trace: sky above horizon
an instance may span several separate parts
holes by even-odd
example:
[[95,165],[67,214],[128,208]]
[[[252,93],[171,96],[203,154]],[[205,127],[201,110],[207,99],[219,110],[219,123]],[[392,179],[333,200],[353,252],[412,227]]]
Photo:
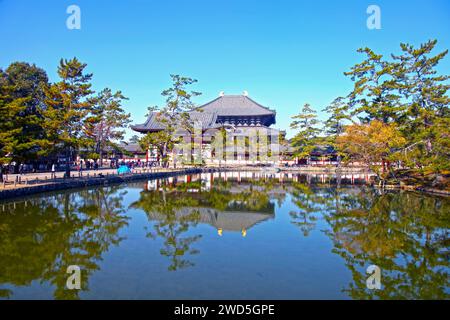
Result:
[[[138,0],[118,1],[92,0],[50,1],[0,0],[0,68],[4,69],[13,61],[24,61],[33,63],[46,70],[51,81],[58,81],[56,69],[60,59],[76,57],[88,65],[87,71],[93,73],[93,89],[99,91],[105,87],[121,91],[130,99],[124,103],[125,110],[131,114],[133,123],[144,123],[148,106],[163,105],[164,100],[160,92],[170,86],[170,74],[178,74],[195,78],[199,82],[192,88],[204,93],[194,101],[198,104],[203,104],[217,97],[220,91],[230,94],[241,94],[245,89],[252,99],[277,111],[276,128],[287,130],[289,138],[293,135],[289,129],[290,117],[298,113],[302,105],[308,101],[317,111],[323,110],[335,97],[347,95],[352,87],[352,82],[342,74],[364,57],[355,51],[361,47],[369,47],[379,54],[400,53],[399,43],[404,42],[417,46],[430,39],[438,39],[435,54],[450,48],[450,0],[400,0],[396,1],[380,0],[315,1],[259,0],[194,0],[150,1]],[[72,4],[79,6],[81,13],[81,30],[71,30],[66,27],[67,7]],[[369,16],[366,12],[369,5],[378,5],[381,10],[381,30],[369,30],[365,24]],[[437,68],[440,73],[450,74],[450,55]],[[322,121],[326,118],[324,112],[318,112]],[[133,133],[128,129],[128,138]]]

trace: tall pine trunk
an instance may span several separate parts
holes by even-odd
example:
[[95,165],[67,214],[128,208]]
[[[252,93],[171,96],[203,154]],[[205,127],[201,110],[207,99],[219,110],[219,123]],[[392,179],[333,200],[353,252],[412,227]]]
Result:
[[70,174],[71,172],[70,168],[70,164],[72,160],[72,154],[71,147],[68,147],[66,150],[66,161],[65,174],[66,178],[70,178]]

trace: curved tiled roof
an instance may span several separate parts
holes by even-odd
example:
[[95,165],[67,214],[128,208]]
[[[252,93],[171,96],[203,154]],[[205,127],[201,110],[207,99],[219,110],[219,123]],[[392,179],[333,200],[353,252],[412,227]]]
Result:
[[[176,211],[176,218],[179,219],[190,215],[195,211],[199,211],[200,217],[199,222],[208,224],[218,229],[222,229],[226,231],[240,231],[243,229],[248,229],[264,221],[275,218],[273,214],[262,213],[258,212],[248,212],[226,211],[220,211],[215,209],[202,207],[198,208],[186,207]],[[150,219],[158,221],[164,221],[168,217],[156,211],[152,211],[147,213]]]
[[133,125],[130,127],[134,130],[140,132],[140,131],[151,130],[163,130],[164,128],[163,124],[160,123],[157,119],[157,112],[152,112],[148,117],[145,123],[141,124]]
[[216,112],[218,116],[250,116],[275,115],[275,111],[261,105],[245,95],[223,95],[199,107],[198,110],[202,110],[205,112]]
[[[230,117],[241,117],[245,116],[250,117],[262,117],[262,123],[268,126],[275,123],[275,111],[261,105],[245,95],[223,95],[197,108],[193,111],[188,112],[192,122],[200,121],[203,129],[219,127],[224,118],[226,119]],[[133,130],[140,132],[157,131],[164,130],[164,125],[157,119],[158,112],[152,112],[145,123],[131,126]]]
[[[213,128],[215,127],[216,120],[217,118],[217,114],[213,112],[207,112],[193,111],[189,113],[189,117],[192,122],[199,121],[202,125],[202,129]],[[136,131],[143,131],[152,130],[156,131],[164,129],[164,124],[159,121],[158,116],[158,112],[153,112],[148,118],[144,124],[139,124],[130,127]]]

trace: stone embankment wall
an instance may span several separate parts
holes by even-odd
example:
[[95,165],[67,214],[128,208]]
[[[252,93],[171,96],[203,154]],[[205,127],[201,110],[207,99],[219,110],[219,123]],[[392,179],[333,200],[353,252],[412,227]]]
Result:
[[190,169],[185,169],[157,172],[137,173],[122,175],[112,175],[71,179],[59,179],[56,181],[43,184],[34,185],[30,185],[26,187],[11,189],[0,190],[0,200],[19,197],[34,194],[45,192],[50,192],[60,190],[78,188],[82,188],[92,186],[113,184],[146,179],[157,179],[179,175],[218,171],[218,169],[188,168]]

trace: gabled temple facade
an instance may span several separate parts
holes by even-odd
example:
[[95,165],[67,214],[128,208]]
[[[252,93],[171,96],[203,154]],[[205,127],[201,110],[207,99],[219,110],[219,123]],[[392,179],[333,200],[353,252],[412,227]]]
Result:
[[[189,113],[189,117],[192,122],[200,123],[203,136],[203,144],[202,157],[206,163],[217,163],[223,160],[215,157],[215,153],[210,143],[215,132],[222,128],[226,130],[229,137],[233,136],[235,141],[253,135],[257,132],[258,137],[266,137],[262,141],[268,141],[268,150],[274,150],[279,147],[273,143],[273,148],[271,148],[273,137],[277,137],[286,133],[270,127],[276,123],[276,112],[273,110],[251,99],[245,91],[243,95],[226,95],[222,93],[215,99],[197,108]],[[225,151],[227,164],[242,164],[274,162],[274,158],[270,159],[264,158],[258,156],[252,158],[249,154],[247,138],[246,143],[239,144],[235,142],[234,145],[227,145]],[[156,132],[164,130],[164,125],[158,119],[158,112],[152,112],[145,123],[132,126],[133,130],[144,134],[150,132]]]

